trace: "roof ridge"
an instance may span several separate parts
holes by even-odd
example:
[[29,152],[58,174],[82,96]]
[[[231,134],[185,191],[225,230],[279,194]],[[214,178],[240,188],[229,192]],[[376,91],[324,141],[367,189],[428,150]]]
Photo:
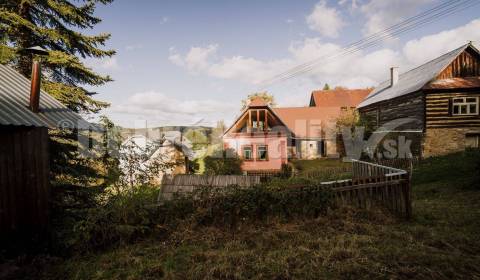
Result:
[[[432,59],[409,70],[400,74],[399,73],[399,77],[406,75],[406,74],[415,70],[423,66],[441,58],[445,56],[447,56],[461,49],[463,49],[462,51],[471,44],[469,43],[466,44],[461,46],[455,49],[437,57]],[[380,84],[386,83],[390,81],[389,79],[382,81]],[[449,62],[451,63],[456,57]]]
[[[419,69],[420,68],[432,63],[437,60],[442,62],[442,59],[450,56],[455,53],[459,53],[453,57],[437,72],[434,73],[437,75],[452,63],[458,56],[462,52],[470,46],[471,48],[472,44],[468,43],[437,57],[430,60],[426,62],[408,70],[408,71],[404,72],[399,75],[399,83],[401,83],[403,77],[407,76],[410,73]],[[361,103],[361,104],[368,100],[369,100],[380,95],[385,89],[378,91],[376,89],[383,87],[391,81],[387,79],[378,84],[375,88]],[[426,85],[427,84],[423,84],[422,87]],[[475,48],[474,50],[478,52]]]

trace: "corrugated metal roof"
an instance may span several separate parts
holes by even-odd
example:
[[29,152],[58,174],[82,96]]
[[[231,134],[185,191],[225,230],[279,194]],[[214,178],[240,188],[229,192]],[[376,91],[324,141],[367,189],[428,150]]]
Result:
[[382,82],[379,86],[375,88],[373,92],[367,96],[365,100],[359,104],[358,108],[360,108],[382,101],[405,95],[419,90],[433,79],[444,69],[459,55],[468,47],[472,44],[466,44],[452,51],[400,75],[398,83],[392,87],[389,80]]
[[41,90],[40,99],[39,113],[32,112],[28,107],[29,103],[30,89],[31,84],[29,80],[15,70],[8,66],[0,64],[0,125],[34,126],[36,127],[82,129],[101,130],[101,128],[91,124],[85,120],[79,115],[66,107],[57,100],[45,92]]

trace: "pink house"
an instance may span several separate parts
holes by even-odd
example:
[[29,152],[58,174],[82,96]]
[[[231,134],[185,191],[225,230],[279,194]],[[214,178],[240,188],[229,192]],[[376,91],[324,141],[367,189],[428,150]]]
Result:
[[338,157],[337,146],[336,119],[345,111],[356,107],[370,91],[369,89],[352,90],[342,89],[319,91],[312,92],[310,106],[306,107],[293,107],[273,108],[269,106],[260,98],[253,99],[232,125],[224,134],[223,138],[224,148],[233,148],[244,161],[242,167],[245,172],[272,171],[277,171],[281,169],[282,164],[288,163],[288,160],[294,158],[309,159],[334,156]]

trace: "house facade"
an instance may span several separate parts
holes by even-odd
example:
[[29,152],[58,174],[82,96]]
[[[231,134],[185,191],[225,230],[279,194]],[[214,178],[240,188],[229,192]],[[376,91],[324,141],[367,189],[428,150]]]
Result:
[[391,68],[391,79],[382,83],[358,106],[361,117],[372,123],[375,128],[386,126],[390,123],[397,121],[395,127],[389,127],[392,136],[400,134],[407,138],[411,141],[413,154],[423,157],[441,155],[463,150],[468,147],[479,147],[480,127],[479,103],[480,95],[480,52],[470,43],[456,49],[409,71],[398,75],[398,69]]
[[310,106],[302,107],[282,107],[278,108],[269,106],[260,98],[253,99],[236,120],[231,127],[227,129],[223,136],[224,148],[233,149],[243,160],[242,169],[247,172],[262,171],[277,171],[281,169],[282,164],[286,164],[291,159],[310,159],[326,157],[338,157],[337,143],[338,137],[336,126],[336,120],[343,113],[355,107],[371,91],[368,89],[356,90],[338,89],[337,90],[315,91],[311,94]]

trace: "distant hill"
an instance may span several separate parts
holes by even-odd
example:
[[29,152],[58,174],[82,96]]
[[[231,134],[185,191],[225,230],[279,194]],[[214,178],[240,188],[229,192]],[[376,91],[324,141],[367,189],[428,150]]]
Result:
[[136,135],[146,135],[149,139],[153,140],[157,140],[162,139],[164,135],[177,132],[183,134],[190,130],[199,130],[205,133],[206,137],[210,135],[213,129],[212,127],[202,126],[161,126],[163,127],[145,128],[136,128],[138,129],[130,128],[121,128],[121,136],[123,140],[131,136]]

